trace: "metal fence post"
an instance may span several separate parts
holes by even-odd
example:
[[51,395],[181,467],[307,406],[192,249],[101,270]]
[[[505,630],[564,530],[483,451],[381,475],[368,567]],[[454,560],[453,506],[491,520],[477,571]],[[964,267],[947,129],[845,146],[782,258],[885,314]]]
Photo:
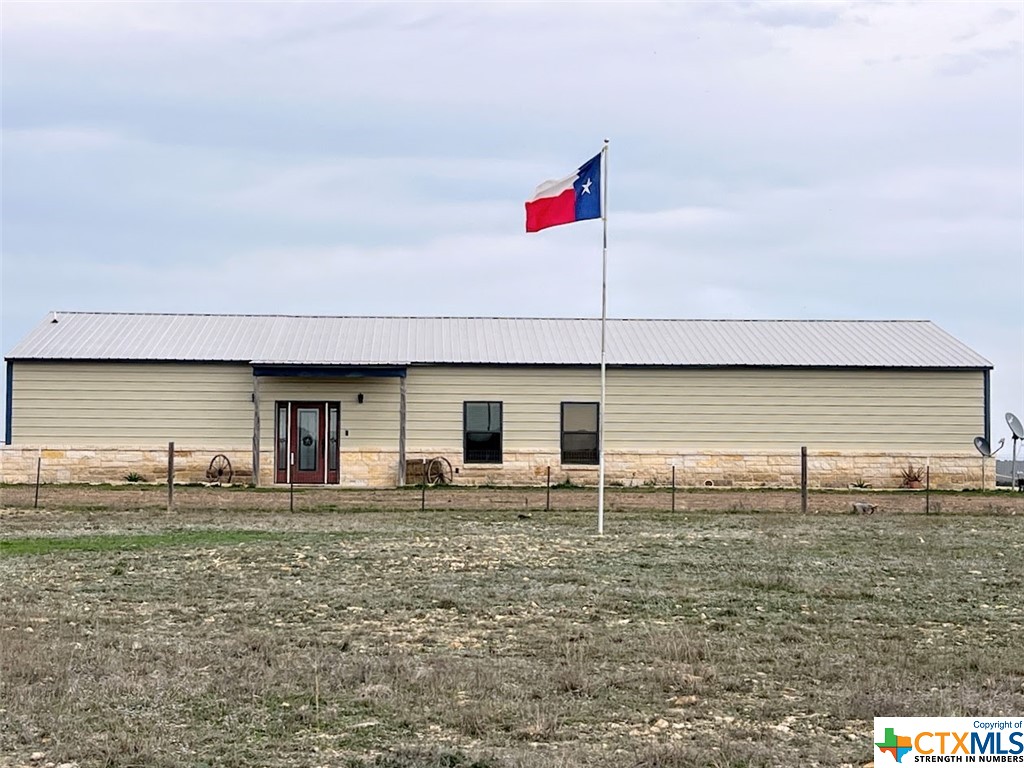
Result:
[[930,514],[930,463],[926,465],[926,469],[925,488],[926,492],[925,497],[925,515]]
[[34,508],[38,507],[39,492],[41,469],[41,456],[37,456],[37,471],[36,476],[35,489]]
[[801,509],[803,514],[806,514],[808,510],[808,473],[807,450],[807,446],[801,446]]
[[168,465],[167,474],[168,490],[167,509],[168,513],[172,512],[174,500],[173,496],[174,492],[174,441],[168,442]]

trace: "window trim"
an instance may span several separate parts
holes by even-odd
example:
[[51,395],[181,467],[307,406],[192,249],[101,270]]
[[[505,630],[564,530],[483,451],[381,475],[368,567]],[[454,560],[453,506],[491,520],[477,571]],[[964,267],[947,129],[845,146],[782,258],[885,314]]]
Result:
[[[600,462],[601,447],[600,442],[600,403],[596,401],[561,401],[560,406],[560,464],[571,466],[598,466]],[[595,435],[596,450],[594,461],[566,461],[565,437],[567,434],[574,435]],[[565,428],[565,409],[566,405],[589,405],[594,407],[597,418],[594,430],[575,430],[567,432]]]
[[[326,469],[329,479],[331,475],[337,476],[340,470],[341,417],[339,401],[327,401],[326,406],[326,425],[325,433]],[[333,416],[334,420],[333,425],[331,420]]]
[[[275,401],[275,413],[274,424],[275,428],[274,443],[274,452],[275,482],[279,483],[288,482],[290,469],[288,458],[289,449],[290,419],[290,401]],[[282,441],[284,450],[282,451]],[[284,418],[282,423],[282,414]]]
[[[504,430],[504,412],[503,401],[497,400],[465,400],[463,404],[463,424],[462,428],[463,440],[463,464],[503,464],[504,442],[503,436]],[[499,423],[497,432],[483,432],[479,430],[467,430],[468,409],[470,405],[485,405],[489,406],[497,404],[499,411]],[[476,434],[498,434],[498,458],[494,460],[469,459],[468,435],[472,432]]]

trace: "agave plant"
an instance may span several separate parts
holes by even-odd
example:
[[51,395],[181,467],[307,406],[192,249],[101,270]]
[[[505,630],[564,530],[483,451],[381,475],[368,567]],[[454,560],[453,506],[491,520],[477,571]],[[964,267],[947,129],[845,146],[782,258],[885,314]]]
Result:
[[919,487],[924,480],[924,470],[919,467],[915,467],[911,461],[905,468],[901,469],[901,473],[902,487],[907,488]]

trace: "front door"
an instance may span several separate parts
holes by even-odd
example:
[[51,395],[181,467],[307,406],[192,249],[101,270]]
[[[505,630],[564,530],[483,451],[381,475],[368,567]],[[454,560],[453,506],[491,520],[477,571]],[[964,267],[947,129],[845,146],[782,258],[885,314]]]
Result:
[[292,431],[291,435],[292,481],[296,483],[325,483],[325,458],[324,438],[325,424],[323,403],[292,403]]
[[277,483],[318,484],[339,483],[339,460],[340,402],[278,402],[276,406],[275,453],[276,479]]

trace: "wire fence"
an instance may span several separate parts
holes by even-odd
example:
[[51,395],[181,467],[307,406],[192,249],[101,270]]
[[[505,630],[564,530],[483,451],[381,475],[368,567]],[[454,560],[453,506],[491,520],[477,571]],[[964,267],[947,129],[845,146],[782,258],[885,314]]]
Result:
[[[707,452],[654,457],[616,455],[610,459],[604,506],[608,512],[645,510],[675,512],[698,511],[846,511],[868,515],[884,508],[932,512],[932,492],[992,490],[996,479],[993,461],[959,455],[849,454],[803,449],[799,452]],[[349,489],[338,486],[275,485],[267,488],[251,488],[251,473],[239,472],[243,483],[227,485],[222,476],[205,475],[216,482],[178,484],[175,472],[175,447],[170,442],[166,455],[166,475],[149,481],[114,467],[113,476],[125,479],[115,484],[73,485],[57,460],[51,472],[41,450],[22,483],[0,486],[0,508],[76,508],[92,505],[119,509],[165,507],[167,511],[219,509],[225,510],[322,511],[425,511],[432,510],[502,511],[530,517],[536,512],[597,510],[596,468],[529,465],[525,483],[491,484],[458,472],[445,457],[407,461],[404,487],[392,489]]]
[[[11,485],[0,488],[0,509],[15,513],[36,508],[42,511],[132,515],[157,513],[186,521],[191,514],[231,524],[235,514],[254,513],[269,521],[280,515],[368,512],[414,514],[452,513],[510,520],[537,519],[568,514],[596,515],[598,500],[597,488],[572,486],[532,487],[482,487],[423,485],[384,490],[356,490],[333,487],[274,487],[175,485],[171,497],[166,483],[128,483],[117,485],[48,484]],[[672,514],[684,518],[687,514],[752,512],[761,513],[848,514],[921,513],[993,513],[1024,514],[1024,495],[1005,490],[981,492],[851,489],[836,490],[798,489],[674,488],[662,486],[608,487],[605,494],[605,513],[610,525],[616,514]]]

